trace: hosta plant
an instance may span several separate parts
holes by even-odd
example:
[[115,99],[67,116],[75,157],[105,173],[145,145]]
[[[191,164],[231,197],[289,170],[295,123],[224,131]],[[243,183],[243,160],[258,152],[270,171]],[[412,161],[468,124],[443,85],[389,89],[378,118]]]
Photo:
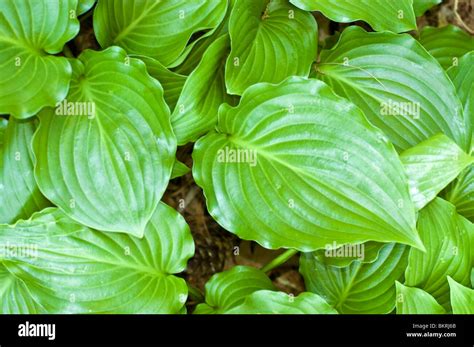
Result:
[[[316,314],[474,314],[474,165],[472,135],[474,116],[474,38],[458,26],[417,27],[417,18],[442,0],[162,0],[1,0],[0,7],[0,311],[4,313],[85,313]],[[205,198],[207,218],[213,218],[221,231],[277,255],[259,269],[254,261],[218,269],[197,284],[188,263],[198,247],[194,227],[179,212],[189,216],[186,204],[202,191]],[[271,271],[291,259],[304,282],[304,290],[285,290],[271,279]],[[166,191],[171,181],[180,183],[184,174],[192,183],[194,192],[181,202]],[[336,32],[326,32],[329,24],[346,23]],[[239,241],[233,251],[239,254]]]

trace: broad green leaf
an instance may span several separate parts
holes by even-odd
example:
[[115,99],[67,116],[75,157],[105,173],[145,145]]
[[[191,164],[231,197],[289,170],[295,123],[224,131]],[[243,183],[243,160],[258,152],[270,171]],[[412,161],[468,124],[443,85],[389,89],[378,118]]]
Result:
[[228,314],[337,314],[337,312],[320,297],[312,293],[305,292],[296,297],[285,293],[266,290],[259,290],[247,296],[243,303],[240,305],[227,311]]
[[453,310],[453,314],[474,314],[474,290],[466,287],[460,284],[448,276],[448,280],[450,288],[450,295],[451,303]]
[[141,240],[124,234],[109,233],[92,230],[74,222],[58,209],[50,208],[34,214],[31,220],[21,221],[12,226],[0,225],[0,246],[2,251],[0,258],[4,268],[0,270],[0,277],[7,278],[7,282],[2,281],[0,292],[2,313],[178,313],[184,305],[187,295],[187,287],[184,280],[172,275],[184,271],[188,259],[193,255],[194,246],[190,230],[183,218],[174,209],[160,203],[146,229],[145,237]]
[[445,69],[457,65],[460,58],[465,54],[473,50],[474,50],[474,38],[458,27],[453,25],[448,25],[444,27],[425,27],[421,30],[419,40],[424,47],[441,65]]
[[223,35],[214,42],[205,52],[201,61],[195,70],[190,74],[185,83],[174,110],[171,116],[171,123],[179,145],[182,145],[192,141],[196,141],[199,137],[214,128],[217,121],[218,108],[224,102],[232,102],[233,98],[227,95],[225,89],[224,66],[226,57],[229,54],[230,44],[228,35]]
[[125,49],[128,53],[147,56],[158,60],[165,66],[169,66],[179,59],[186,47],[192,35],[201,31],[214,29],[220,24],[224,17],[227,5],[227,0],[195,0],[191,1],[173,0],[162,1],[146,0],[125,1],[121,0],[99,0],[94,13],[94,30],[98,41],[102,47],[117,45]]
[[188,173],[191,169],[183,163],[177,160],[176,160],[174,164],[171,176],[171,179],[179,177],[184,175]]
[[396,241],[422,248],[415,227],[415,215],[402,165],[391,144],[385,140],[382,133],[367,121],[361,111],[349,102],[335,95],[327,85],[317,80],[292,77],[277,85],[263,83],[252,86],[243,94],[240,104],[233,108],[225,104],[220,107],[217,129],[197,141],[193,153],[193,176],[197,184],[203,188],[209,212],[220,225],[244,239],[257,241],[266,248],[292,248],[304,251],[312,251],[333,243],[339,244],[364,242],[369,240],[385,242]]
[[233,308],[243,303],[246,297],[255,292],[261,290],[276,290],[271,281],[262,271],[255,268],[247,266],[237,266],[229,270],[213,275],[209,281],[205,284],[205,294],[206,302],[198,305],[193,313],[198,314],[215,314],[224,313]]
[[465,118],[470,121],[471,129],[474,125],[474,52],[470,52],[465,55],[459,60],[458,65],[450,67],[447,72],[457,90],[457,93],[463,105]]
[[170,109],[173,110],[180,95],[184,84],[186,80],[186,76],[171,71],[165,67],[158,61],[152,58],[144,56],[134,55],[129,56],[138,58],[144,62],[147,67],[147,70],[151,76],[159,81],[163,88],[164,92],[164,97]]
[[317,23],[312,15],[293,6],[286,0],[259,0],[247,1],[236,1],[233,7],[229,24],[229,32],[231,40],[231,51],[226,63],[225,72],[225,77],[228,93],[241,95],[247,87],[259,82],[278,83],[290,76],[308,76],[312,64],[315,60],[317,55]]
[[459,175],[466,167],[474,162],[474,158],[465,153],[457,144],[444,134],[438,134],[403,152],[400,157],[403,164],[409,180],[410,190],[415,207],[418,209],[422,208],[437,196],[437,194]]
[[472,221],[474,221],[474,165],[470,165],[466,170],[464,170],[454,183],[447,190],[446,195],[446,199],[456,206],[457,212]]
[[474,267],[471,271],[471,285],[474,289]]
[[12,223],[19,219],[25,219],[30,217],[32,213],[40,210],[49,205],[48,201],[41,193],[35,181],[33,171],[33,155],[30,145],[37,124],[36,120],[19,121],[10,116],[10,121],[0,118],[0,127],[5,130],[0,132],[0,223]]
[[64,44],[75,36],[79,30],[79,23],[75,15],[78,0],[1,0],[0,5],[0,91],[0,114],[10,114],[17,118],[27,118],[33,116],[45,106],[53,106],[65,97],[68,91],[71,74],[71,68],[66,58],[48,55],[61,52]]
[[436,301],[430,294],[418,288],[414,288],[405,286],[396,280],[396,291],[397,295],[396,304],[396,310],[397,314],[442,314],[446,313],[445,309],[440,305]]
[[407,264],[408,247],[400,244],[388,243],[381,248],[377,260],[371,263],[362,263],[356,260],[346,267],[340,267],[328,265],[321,261],[312,253],[306,253],[300,256],[300,271],[304,278],[307,290],[319,295],[331,305],[337,309],[339,313],[356,314],[376,314],[390,313],[395,307],[395,281],[402,277]]
[[294,5],[307,11],[320,11],[327,17],[333,21],[345,23],[361,20],[367,22],[376,31],[382,31],[387,30],[397,32],[404,32],[417,29],[415,15],[413,9],[413,0],[399,0],[395,1],[391,0],[299,0],[290,0]]
[[470,143],[470,132],[468,133],[462,113],[462,105],[455,93],[454,87],[441,67],[414,38],[408,35],[397,35],[389,32],[369,33],[359,27],[353,26],[344,30],[337,45],[330,50],[323,50],[317,68],[317,76],[332,86],[336,93],[349,99],[361,108],[372,123],[383,131],[398,150],[405,150],[439,133],[443,133],[451,138],[463,149],[468,151]]
[[441,0],[413,0],[413,5],[415,14],[417,17],[421,16],[429,9],[441,3],[443,1]]
[[143,236],[144,230],[167,186],[175,160],[176,142],[170,125],[169,110],[163,99],[163,91],[159,83],[148,75],[144,64],[140,60],[128,58],[124,50],[118,47],[112,47],[102,52],[85,50],[77,60],[71,60],[73,75],[70,91],[66,100],[55,109],[47,109],[39,114],[40,122],[33,144],[36,157],[35,176],[41,190],[46,197],[73,219],[91,228],[106,231],[125,232],[139,237]]
[[349,266],[352,262],[357,261],[364,263],[370,263],[376,260],[380,251],[384,244],[377,242],[367,242],[360,244],[349,244],[340,246],[336,245],[327,245],[324,250],[315,251],[313,255],[317,257],[319,261],[326,265],[330,265],[338,267],[344,267]]
[[449,288],[446,276],[450,276],[462,284],[468,284],[472,262],[472,251],[469,233],[473,232],[473,224],[456,213],[455,206],[438,197],[419,212],[418,223],[418,230],[426,248],[425,253],[412,248],[410,252],[408,266],[405,273],[405,285],[422,289],[432,295],[445,309],[449,310]]
[[83,14],[91,9],[94,5],[96,1],[97,0],[78,0],[77,15],[78,16]]

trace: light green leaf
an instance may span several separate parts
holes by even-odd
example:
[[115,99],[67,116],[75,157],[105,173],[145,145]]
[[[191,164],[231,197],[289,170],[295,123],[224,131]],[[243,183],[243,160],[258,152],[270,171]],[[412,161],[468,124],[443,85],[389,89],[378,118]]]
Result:
[[0,4],[0,91],[0,114],[10,114],[17,118],[27,118],[32,116],[45,106],[53,106],[67,95],[71,75],[71,68],[66,58],[48,55],[61,52],[64,44],[75,36],[79,30],[79,23],[74,14],[77,4],[77,0],[2,0]]
[[77,15],[78,16],[83,14],[91,9],[94,5],[96,1],[97,0],[78,0]]
[[183,175],[187,174],[191,170],[188,166],[181,162],[177,160],[175,160],[171,176],[171,180],[172,179],[183,176]]
[[231,51],[226,63],[225,76],[228,94],[241,95],[247,87],[259,82],[278,83],[290,76],[308,76],[311,66],[317,55],[317,23],[312,15],[294,7],[285,0],[255,0],[253,1],[236,1],[230,17],[229,30],[231,41]]
[[450,288],[450,295],[451,303],[453,310],[453,314],[474,314],[474,290],[466,287],[460,284],[448,276],[448,280]]
[[474,51],[466,54],[459,60],[458,65],[450,67],[447,72],[455,87],[456,87],[457,93],[463,105],[464,111],[464,117],[470,122],[471,128],[474,126]]
[[128,59],[125,51],[118,47],[112,47],[102,52],[85,50],[77,60],[70,60],[73,67],[73,77],[68,98],[55,109],[47,109],[39,114],[40,122],[33,144],[36,157],[35,176],[41,190],[46,197],[75,220],[91,228],[106,231],[125,232],[139,237],[143,236],[144,230],[167,186],[175,160],[176,142],[170,125],[169,110],[163,99],[163,91],[159,83],[148,75],[144,64],[136,59]]
[[315,251],[313,255],[317,257],[319,261],[326,265],[330,265],[338,267],[344,267],[348,266],[355,261],[358,261],[362,263],[370,263],[376,260],[380,251],[384,244],[377,242],[367,242],[360,244],[352,244],[340,246],[336,245],[327,245],[324,250]]
[[138,58],[144,62],[147,68],[148,73],[154,78],[158,80],[162,86],[164,91],[164,97],[171,111],[175,108],[176,104],[186,80],[186,76],[171,71],[165,67],[158,61],[152,58],[144,56],[134,55],[129,56]]
[[405,245],[390,243],[384,245],[380,250],[377,260],[371,263],[362,263],[356,260],[346,267],[338,267],[324,264],[312,253],[303,254],[300,258],[300,271],[304,278],[307,290],[318,294],[341,313],[356,314],[390,313],[395,307],[395,281],[402,277],[407,263],[408,249]]
[[8,280],[0,285],[1,313],[178,313],[184,305],[187,295],[187,287],[184,280],[172,275],[184,270],[188,259],[193,255],[194,246],[190,230],[183,218],[174,209],[160,203],[146,229],[145,237],[141,240],[124,234],[108,233],[92,230],[74,222],[58,209],[50,208],[33,215],[31,220],[19,222],[14,226],[0,225],[0,259],[4,267],[0,271],[0,276]]
[[415,215],[402,165],[391,144],[384,140],[382,133],[367,121],[361,111],[349,102],[336,96],[327,85],[317,80],[292,77],[277,85],[261,83],[247,89],[237,107],[221,106],[216,131],[208,134],[196,142],[193,154],[193,176],[197,184],[203,188],[209,212],[220,225],[244,239],[257,241],[266,248],[292,248],[304,251],[313,251],[335,242],[339,244],[363,242],[371,240],[385,242],[396,241],[422,248],[415,227]]
[[425,27],[421,30],[419,40],[424,47],[440,64],[445,70],[452,66],[458,64],[459,59],[465,54],[473,50],[474,50],[474,38],[458,27],[453,25],[448,25],[444,27]]
[[471,285],[474,289],[474,267],[471,271]]
[[440,305],[436,301],[430,294],[418,288],[414,288],[405,286],[396,280],[396,291],[397,295],[396,306],[396,310],[397,314],[442,314],[446,313],[445,309]]
[[199,137],[214,128],[217,121],[218,108],[224,102],[232,102],[233,98],[227,95],[225,91],[224,64],[230,48],[230,44],[228,35],[223,35],[210,45],[204,54],[200,63],[187,79],[174,111],[171,116],[172,127],[177,138],[179,146],[192,141],[196,141]]
[[123,1],[119,0],[99,0],[94,13],[94,30],[98,41],[102,47],[117,45],[125,49],[128,53],[147,56],[158,60],[165,66],[169,67],[182,56],[192,35],[204,30],[210,30],[216,28],[224,18],[227,6],[227,0],[195,0],[191,1],[173,0],[162,1],[146,0]]
[[30,145],[37,122],[36,120],[22,121],[18,121],[11,117],[9,121],[0,117],[0,128],[5,130],[0,132],[0,223],[12,223],[19,219],[29,218],[33,212],[39,211],[45,207],[50,205],[48,201],[41,193],[35,181],[33,171],[33,155]]
[[400,157],[403,164],[409,180],[410,190],[415,207],[418,209],[422,208],[437,196],[437,194],[459,175],[468,165],[474,163],[474,158],[468,155],[455,143],[450,138],[443,134],[438,134],[403,152]]
[[349,99],[361,108],[372,123],[385,133],[398,150],[405,150],[439,133],[443,133],[451,138],[463,149],[467,151],[470,145],[470,133],[466,129],[462,112],[462,105],[455,93],[454,87],[440,66],[415,39],[408,35],[397,35],[389,32],[377,33],[368,33],[361,28],[353,26],[344,30],[337,45],[333,49],[321,51],[321,62],[317,67],[318,77],[332,86],[336,93]]
[[447,189],[446,195],[446,199],[456,206],[457,212],[472,221],[474,221],[474,164],[465,169],[461,174],[454,183],[454,184]]
[[259,290],[246,297],[243,303],[240,305],[227,311],[228,314],[337,314],[337,312],[320,297],[312,293],[305,292],[295,297],[282,292],[278,292],[266,290]]
[[414,0],[413,3],[414,10],[415,14],[417,17],[421,16],[429,9],[441,3],[443,1],[441,0]]
[[296,6],[307,11],[320,11],[327,17],[333,21],[345,23],[362,20],[368,23],[376,31],[380,31],[387,30],[397,32],[402,32],[417,29],[415,15],[413,11],[413,0],[399,0],[395,1],[391,0],[292,0],[289,1]]
[[276,290],[271,281],[262,271],[255,268],[247,266],[237,266],[229,270],[219,273],[212,276],[205,286],[205,294],[206,302],[198,305],[193,313],[198,314],[215,314],[224,313],[233,308],[243,303],[246,297],[255,292],[261,290]]
[[416,249],[410,250],[408,266],[405,273],[405,285],[422,289],[432,295],[446,310],[450,310],[449,301],[449,289],[446,277],[450,276],[464,285],[469,283],[469,273],[472,267],[472,252],[469,233],[473,232],[473,224],[456,213],[455,207],[441,198],[437,198],[419,212],[418,223],[418,229],[427,251],[424,253]]

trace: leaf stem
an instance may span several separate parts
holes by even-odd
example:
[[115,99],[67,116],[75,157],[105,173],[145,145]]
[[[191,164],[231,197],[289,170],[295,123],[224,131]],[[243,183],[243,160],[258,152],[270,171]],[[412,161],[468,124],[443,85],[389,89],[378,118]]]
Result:
[[201,303],[205,301],[205,298],[202,292],[197,288],[193,286],[188,283],[187,285],[188,287],[189,297],[194,301],[198,303]]
[[261,269],[264,272],[268,272],[281,265],[287,261],[292,257],[300,251],[293,249],[289,249],[275,258]]
[[74,55],[73,55],[71,50],[70,49],[66,43],[63,48],[63,53],[66,57],[70,58],[74,58]]

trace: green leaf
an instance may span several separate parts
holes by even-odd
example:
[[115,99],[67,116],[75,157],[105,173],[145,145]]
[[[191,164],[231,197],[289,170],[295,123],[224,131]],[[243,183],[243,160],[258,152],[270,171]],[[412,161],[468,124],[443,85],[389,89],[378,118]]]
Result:
[[183,176],[189,172],[190,172],[191,169],[186,165],[178,160],[176,160],[174,164],[173,169],[171,175],[171,179],[172,179]]
[[193,313],[198,314],[215,314],[224,313],[244,302],[245,298],[254,292],[261,290],[276,290],[271,281],[262,271],[255,268],[247,266],[237,266],[229,270],[213,275],[209,281],[205,284],[205,294],[206,302],[198,305]]
[[96,0],[78,0],[77,15],[78,16],[83,14],[91,9],[95,4]]
[[429,9],[441,3],[443,1],[441,0],[414,0],[413,4],[414,10],[416,17],[420,17],[421,16]]
[[437,198],[419,212],[418,227],[419,232],[427,251],[424,253],[416,249],[410,250],[408,266],[405,273],[405,285],[422,289],[432,295],[445,309],[449,311],[449,289],[446,277],[450,276],[462,284],[468,284],[473,257],[469,233],[473,232],[474,225],[456,213],[455,207],[441,198]]
[[229,30],[231,41],[231,51],[226,63],[225,76],[228,94],[241,95],[247,87],[259,82],[278,83],[290,76],[308,76],[311,66],[317,55],[317,23],[312,15],[294,7],[285,0],[255,0],[253,1],[236,1],[230,17]]
[[474,290],[466,287],[460,284],[448,276],[448,280],[450,288],[450,295],[451,303],[453,310],[453,314],[474,314]]
[[50,205],[48,201],[41,193],[34,179],[33,168],[33,154],[30,146],[32,137],[36,129],[37,120],[23,121],[18,121],[11,117],[9,121],[0,117],[0,128],[4,129],[0,134],[0,223],[12,223],[19,219],[25,219],[30,217],[32,213],[40,210]]
[[443,134],[438,134],[403,152],[400,157],[406,171],[409,180],[410,190],[415,206],[418,210],[422,208],[437,196],[437,194],[459,175],[468,165],[474,163],[474,158],[468,155],[455,143],[450,138]]
[[370,0],[289,0],[296,6],[307,11],[320,11],[327,17],[336,22],[346,23],[361,20],[367,22],[376,31],[382,31],[387,30],[397,32],[403,32],[416,29],[416,19],[413,10],[413,0],[399,0],[395,1],[389,0],[380,0],[376,1]]
[[407,264],[408,249],[405,245],[390,243],[384,245],[380,251],[377,260],[371,263],[363,263],[356,260],[346,267],[338,267],[325,264],[312,253],[305,253],[300,258],[300,271],[304,278],[307,290],[318,294],[341,313],[354,314],[390,313],[395,308],[395,281],[402,277]]
[[183,1],[179,0],[156,1],[140,0],[133,1],[111,0],[99,0],[94,13],[94,30],[98,41],[102,47],[117,45],[125,49],[128,53],[147,56],[158,60],[165,66],[170,66],[177,61],[185,50],[191,36],[201,31],[213,29],[217,27],[223,19],[227,8],[227,0],[216,0],[212,1],[204,0]]
[[95,229],[106,231],[125,232],[139,237],[143,236],[144,230],[167,186],[175,160],[176,142],[170,125],[169,110],[163,99],[163,91],[159,83],[148,75],[144,64],[140,60],[128,58],[124,50],[118,47],[112,47],[102,52],[85,50],[77,60],[70,60],[73,67],[73,77],[68,98],[55,109],[47,109],[39,114],[40,124],[33,142],[36,159],[35,176],[41,190],[47,198],[78,222]]
[[448,69],[448,68],[458,64],[458,60],[465,54],[473,50],[474,50],[474,38],[458,27],[453,25],[448,25],[443,27],[425,27],[421,30],[419,40],[424,47],[440,64],[444,69]]
[[471,271],[471,285],[474,289],[474,267]]
[[439,133],[443,133],[450,137],[464,150],[468,151],[471,137],[464,123],[461,101],[456,97],[454,87],[440,66],[415,39],[408,35],[397,35],[389,32],[369,33],[358,27],[353,26],[344,30],[337,45],[332,50],[323,50],[320,57],[321,62],[317,67],[318,77],[332,86],[336,93],[349,99],[361,108],[372,123],[385,133],[398,150],[405,150]]
[[464,117],[471,123],[471,129],[474,125],[474,52],[470,52],[463,56],[459,61],[458,65],[450,67],[447,72],[455,87],[456,87],[457,93],[463,105],[464,113]]
[[355,261],[358,261],[362,263],[370,263],[376,260],[380,251],[384,244],[377,242],[368,242],[360,244],[344,245],[339,247],[335,244],[331,245],[327,245],[325,249],[316,251],[315,250],[314,254],[322,264],[340,267],[344,267],[348,266]]
[[75,15],[77,0],[1,0],[0,8],[0,90],[4,91],[0,94],[0,114],[10,114],[17,118],[27,118],[32,116],[45,106],[53,106],[67,95],[71,75],[71,68],[66,58],[48,55],[61,52],[64,44],[75,36],[79,30],[79,23]]
[[457,179],[452,186],[450,186],[446,193],[446,199],[456,206],[457,212],[472,221],[474,221],[474,164],[465,169]]
[[414,288],[405,286],[397,281],[396,282],[396,294],[397,292],[396,310],[397,314],[445,314],[446,312],[444,308],[436,302],[436,300],[428,293],[418,288]]
[[224,68],[225,60],[229,52],[230,44],[228,35],[224,35],[219,38],[206,50],[200,63],[187,79],[180,96],[177,102],[177,106],[171,116],[171,120],[174,132],[180,145],[196,140],[202,135],[213,129],[217,121],[218,108],[224,102],[232,102],[232,98],[226,94],[225,89]]
[[171,111],[175,108],[176,104],[186,80],[186,76],[171,71],[165,67],[158,61],[154,59],[145,56],[135,55],[130,55],[130,57],[134,57],[138,58],[144,62],[147,68],[148,73],[154,78],[158,80],[162,86],[164,91],[164,97]]
[[1,281],[0,292],[2,313],[178,313],[184,305],[187,295],[187,287],[184,280],[172,275],[184,270],[188,259],[193,255],[194,246],[190,230],[183,218],[174,209],[160,203],[146,229],[145,237],[140,240],[124,234],[108,233],[92,230],[74,222],[58,209],[50,208],[35,214],[29,221],[20,221],[15,226],[0,225],[0,257],[4,268],[0,270],[0,277],[8,278],[8,282]]
[[227,311],[228,314],[337,314],[337,312],[320,297],[312,293],[305,292],[296,297],[282,292],[277,292],[266,290],[261,290],[253,293],[247,297],[241,305]]
[[384,140],[382,133],[367,121],[361,111],[349,102],[336,96],[327,85],[317,80],[292,77],[277,85],[261,83],[247,89],[237,107],[221,106],[216,130],[196,141],[193,153],[193,176],[197,184],[203,188],[209,212],[220,225],[244,239],[257,241],[266,248],[292,248],[304,251],[313,251],[335,242],[339,244],[363,242],[371,240],[385,242],[396,241],[422,248],[415,227],[415,215],[402,165],[391,144]]

